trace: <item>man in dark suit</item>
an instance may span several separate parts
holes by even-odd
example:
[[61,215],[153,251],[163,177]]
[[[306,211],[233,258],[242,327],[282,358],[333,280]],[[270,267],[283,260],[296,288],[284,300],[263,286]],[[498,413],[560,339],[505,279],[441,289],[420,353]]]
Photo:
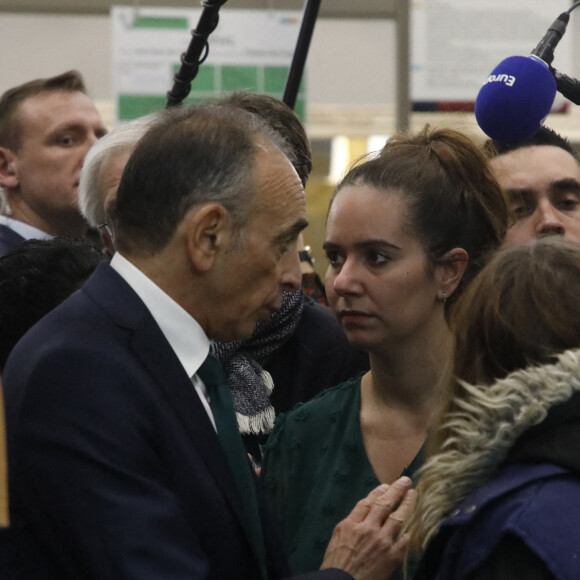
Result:
[[75,70],[54,77],[34,80],[6,91],[0,99],[0,207],[0,256],[5,254],[26,239],[40,239],[60,235],[80,238],[87,232],[87,225],[78,210],[78,183],[84,157],[94,142],[106,132],[101,116],[87,94],[82,76]]
[[[6,398],[15,561],[21,577],[38,579],[239,580],[284,578],[286,563],[237,431],[229,391],[208,370],[209,339],[227,340],[249,338],[258,320],[267,319],[281,304],[282,291],[299,288],[301,274],[296,249],[297,236],[307,223],[303,187],[284,153],[286,144],[253,116],[221,107],[200,106],[167,110],[139,143],[129,161],[119,187],[115,217],[117,251],[109,264],[102,264],[83,287],[43,319],[19,342],[8,359],[3,378]],[[413,503],[408,481],[401,481],[366,498],[339,527],[321,571],[306,577],[337,579],[369,579],[397,564],[406,540],[396,541],[401,522]]]

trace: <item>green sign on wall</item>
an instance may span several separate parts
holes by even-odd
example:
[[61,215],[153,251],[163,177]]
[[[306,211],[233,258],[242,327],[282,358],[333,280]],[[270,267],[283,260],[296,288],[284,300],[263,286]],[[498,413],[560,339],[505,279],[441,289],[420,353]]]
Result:
[[[192,83],[189,95],[184,102],[198,102],[222,96],[229,92],[240,89],[267,94],[282,99],[300,25],[301,13],[293,11],[229,10],[222,8],[218,27],[209,38],[209,54]],[[200,10],[159,9],[116,7],[112,9],[113,35],[113,72],[117,122],[128,121],[165,107],[167,91],[171,89],[174,75],[179,69],[179,58],[190,42],[190,34],[199,20]],[[297,113],[304,121],[306,112],[306,83],[303,78],[295,107]]]

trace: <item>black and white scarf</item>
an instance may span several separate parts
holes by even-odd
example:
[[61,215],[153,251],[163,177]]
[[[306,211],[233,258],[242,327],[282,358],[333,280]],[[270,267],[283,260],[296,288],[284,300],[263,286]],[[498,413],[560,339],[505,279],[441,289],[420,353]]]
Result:
[[304,296],[301,289],[294,292],[284,292],[281,309],[268,320],[259,322],[251,338],[245,341],[213,342],[210,351],[220,360],[227,374],[239,428],[242,434],[268,434],[274,425],[275,413],[269,398],[274,386],[271,375],[260,366],[293,335],[299,322],[304,305]]

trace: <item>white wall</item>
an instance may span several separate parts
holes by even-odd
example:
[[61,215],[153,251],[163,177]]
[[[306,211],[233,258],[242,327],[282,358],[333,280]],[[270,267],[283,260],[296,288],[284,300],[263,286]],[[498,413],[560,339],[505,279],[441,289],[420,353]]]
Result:
[[[96,100],[111,100],[111,35],[108,16],[32,15],[0,13],[0,93],[11,87],[31,79],[54,75],[72,68],[80,70],[85,77],[90,94]],[[392,21],[328,20],[318,19],[309,55],[309,97],[312,103],[367,104],[381,105],[393,102],[395,93],[394,76],[395,25]]]
[[[111,87],[111,35],[108,16],[37,15],[0,12],[0,93],[13,86],[34,78],[51,76],[72,68],[80,70],[85,75],[90,95],[100,103],[112,102]],[[318,19],[308,60],[309,103],[317,105],[376,106],[393,105],[395,98],[395,23],[382,19],[368,20]],[[576,78],[580,77],[580,9],[572,13],[568,34],[573,34],[579,41],[574,44],[573,70],[564,72]],[[575,127],[580,137],[580,120],[576,118],[569,128]],[[580,117],[580,107],[573,107],[573,111]]]
[[107,17],[92,16],[32,15],[0,13],[0,92],[26,81],[36,78],[52,76],[73,68],[80,70],[85,77],[91,96],[95,99],[111,99],[111,68],[110,31]]

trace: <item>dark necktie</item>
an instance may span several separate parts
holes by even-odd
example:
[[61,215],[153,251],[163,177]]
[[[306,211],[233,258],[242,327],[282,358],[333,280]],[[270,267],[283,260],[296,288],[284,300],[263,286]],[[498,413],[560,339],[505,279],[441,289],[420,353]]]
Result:
[[247,455],[238,427],[230,390],[224,370],[218,360],[209,354],[197,373],[207,387],[210,399],[210,406],[216,425],[218,437],[232,471],[240,496],[247,526],[246,527],[264,578],[267,578],[265,549],[261,523],[256,493],[256,486],[251,464]]

